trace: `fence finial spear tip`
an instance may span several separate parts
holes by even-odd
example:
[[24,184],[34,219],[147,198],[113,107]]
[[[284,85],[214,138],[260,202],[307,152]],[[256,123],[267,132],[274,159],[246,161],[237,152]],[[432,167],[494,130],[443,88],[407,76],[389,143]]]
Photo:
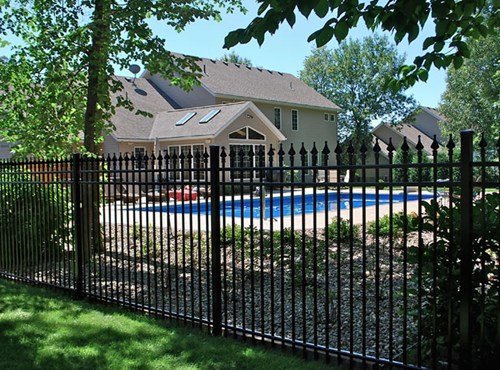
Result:
[[437,140],[437,136],[435,134],[433,137],[433,141],[431,145],[431,149],[436,150],[440,149],[439,148],[439,144]]

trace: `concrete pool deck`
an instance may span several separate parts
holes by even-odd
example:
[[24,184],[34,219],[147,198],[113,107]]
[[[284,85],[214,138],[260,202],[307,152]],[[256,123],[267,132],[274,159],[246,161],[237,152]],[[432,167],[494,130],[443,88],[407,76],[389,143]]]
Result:
[[[220,219],[221,226],[234,224],[244,227],[253,227],[264,230],[279,230],[283,228],[292,228],[299,231],[307,229],[324,228],[335,217],[339,216],[345,220],[352,220],[353,224],[359,225],[370,222],[387,214],[405,211],[419,213],[419,200],[403,202],[396,202],[371,206],[346,209],[341,209],[339,215],[337,209],[314,213],[307,213],[291,216],[276,217],[272,219],[233,217],[222,215]],[[166,228],[170,224],[170,228],[180,231],[203,231],[210,230],[210,215],[202,214],[170,214],[151,210],[147,211],[140,208],[173,205],[172,201],[167,203],[149,202],[143,197],[137,205],[118,202],[108,204],[101,208],[101,222],[109,222],[113,224],[132,225],[140,224],[144,227],[149,226]],[[314,189],[296,190],[293,195],[314,194]],[[234,196],[234,200],[251,199],[251,195]],[[366,194],[376,194],[376,189],[366,189]],[[325,194],[325,189],[317,189],[316,194]],[[389,194],[389,190],[379,190],[379,194]],[[281,192],[273,192],[273,198],[279,197]],[[341,194],[349,194],[350,190],[342,189]],[[363,192],[353,189],[352,194],[360,194]],[[290,191],[283,191],[284,196],[292,195]],[[422,195],[433,195],[427,191],[422,191]],[[401,194],[403,190],[396,190],[393,194]],[[336,191],[330,191],[329,194],[336,194]],[[229,202],[232,197],[226,197]],[[205,199],[199,202],[204,203]],[[253,196],[254,199],[259,197]]]

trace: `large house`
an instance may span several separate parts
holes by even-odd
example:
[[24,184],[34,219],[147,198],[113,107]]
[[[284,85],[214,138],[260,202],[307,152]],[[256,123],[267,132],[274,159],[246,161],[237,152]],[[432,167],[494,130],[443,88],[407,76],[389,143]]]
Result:
[[[333,146],[337,139],[337,115],[339,107],[291,74],[209,59],[200,59],[198,63],[203,73],[199,86],[188,92],[171,85],[169,81],[145,71],[140,78],[116,77],[124,84],[121,94],[128,97],[137,109],[151,113],[151,117],[140,116],[124,108],[118,108],[113,120],[115,130],[105,138],[102,148],[104,153],[127,153],[141,156],[145,153],[167,153],[172,156],[206,150],[212,144],[246,153],[263,149],[267,153],[270,147],[278,148],[282,142],[286,152],[292,143],[298,153],[303,142],[309,152],[314,142],[320,150],[326,141]],[[250,155],[245,157],[242,164],[252,166]],[[310,156],[306,156],[306,161],[310,161]]]
[[[218,145],[227,149],[236,149],[245,153],[262,148],[267,152],[271,146],[276,149],[282,144],[286,153],[293,143],[297,154],[303,142],[309,152],[315,142],[320,151],[327,141],[333,148],[337,139],[337,116],[339,107],[291,74],[216,60],[201,58],[197,62],[202,72],[200,85],[187,92],[173,85],[159,75],[151,75],[147,70],[138,78],[116,77],[123,85],[123,89],[119,94],[126,97],[133,102],[135,109],[150,113],[145,116],[121,107],[117,108],[112,120],[114,130],[105,137],[101,148],[103,154],[126,153],[139,157],[146,153],[166,153],[173,155],[192,153],[205,150],[211,145]],[[10,156],[9,146],[3,142],[0,153],[4,159]],[[242,165],[252,165],[250,157],[244,156]],[[305,159],[309,162],[310,154]]]

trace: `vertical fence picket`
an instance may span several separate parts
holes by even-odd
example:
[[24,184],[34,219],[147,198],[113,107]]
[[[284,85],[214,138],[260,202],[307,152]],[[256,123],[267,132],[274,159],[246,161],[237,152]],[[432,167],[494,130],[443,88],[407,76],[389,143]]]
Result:
[[81,158],[79,154],[74,154],[72,164],[72,181],[73,203],[74,214],[75,232],[76,263],[75,280],[76,294],[78,298],[83,298],[84,263],[83,262],[84,255],[83,250],[82,221],[81,196],[80,174],[81,164]]
[[473,131],[461,131],[461,148],[460,169],[461,177],[460,186],[461,192],[460,196],[462,209],[461,210],[461,226],[460,267],[460,360],[459,367],[461,370],[470,369],[472,364],[472,354],[471,343],[472,339],[471,324],[472,286],[472,271],[473,267],[472,254],[472,245],[473,241],[472,230],[473,220],[472,215],[473,193],[473,168],[472,164],[473,158]]
[[211,256],[212,262],[211,266],[212,290],[212,334],[215,336],[220,336],[222,331],[222,304],[221,259],[221,246],[220,223],[220,155],[218,146],[210,146],[210,184],[212,191],[211,214]]

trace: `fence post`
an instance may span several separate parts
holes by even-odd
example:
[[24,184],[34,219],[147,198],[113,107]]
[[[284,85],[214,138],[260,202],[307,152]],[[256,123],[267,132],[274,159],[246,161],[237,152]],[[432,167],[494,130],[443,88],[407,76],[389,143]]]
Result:
[[210,145],[210,176],[211,198],[211,255],[212,261],[211,265],[212,283],[212,316],[213,324],[212,333],[215,337],[221,335],[222,315],[222,298],[221,275],[221,259],[220,220],[220,180],[219,176],[220,164],[219,162],[220,158],[219,146]]
[[460,355],[459,368],[464,370],[472,367],[471,359],[472,355],[471,341],[472,341],[471,323],[472,289],[472,271],[473,267],[472,254],[472,246],[473,238],[472,231],[473,219],[472,215],[473,193],[473,170],[472,166],[473,156],[473,131],[468,130],[461,132],[461,152],[460,165],[461,179],[460,183],[461,195],[461,222],[460,226],[461,230],[460,261]]
[[81,191],[80,182],[81,159],[80,154],[74,154],[73,157],[72,185],[73,191],[74,223],[75,230],[76,264],[76,272],[75,276],[76,284],[76,295],[78,299],[83,298],[83,250],[82,227]]

